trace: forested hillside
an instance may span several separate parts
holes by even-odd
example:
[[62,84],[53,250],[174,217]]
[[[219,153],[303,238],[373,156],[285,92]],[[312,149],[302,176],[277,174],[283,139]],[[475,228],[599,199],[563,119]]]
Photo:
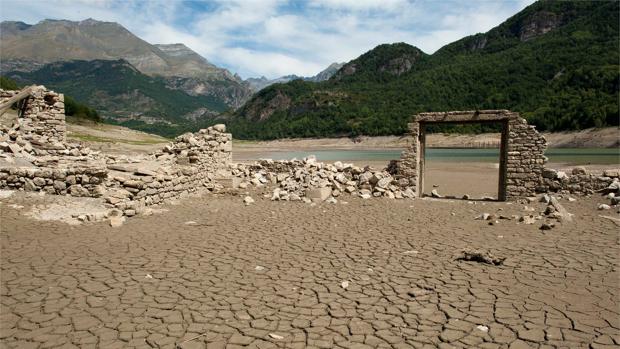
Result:
[[[487,33],[470,36],[448,45],[429,56],[413,46],[403,43],[381,45],[343,66],[330,80],[318,84],[297,80],[284,84],[273,85],[261,91],[235,113],[223,116],[236,137],[268,139],[287,137],[312,137],[366,134],[371,135],[403,134],[413,113],[428,111],[483,109],[508,109],[520,112],[541,130],[554,131],[618,125],[619,115],[619,2],[540,1],[530,6]],[[469,126],[458,129],[480,131]]]

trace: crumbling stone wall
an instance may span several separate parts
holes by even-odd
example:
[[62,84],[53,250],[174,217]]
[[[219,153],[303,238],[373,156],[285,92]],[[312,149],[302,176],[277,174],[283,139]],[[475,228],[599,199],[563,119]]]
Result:
[[538,192],[553,193],[567,193],[579,195],[590,195],[609,187],[615,181],[620,180],[620,169],[610,169],[597,173],[588,173],[584,167],[574,167],[570,173],[546,168],[543,171],[543,181],[537,189]]
[[64,195],[68,194],[72,196],[83,197],[101,197],[105,191],[103,184],[107,176],[108,170],[104,167],[83,167],[78,165],[70,168],[30,167],[8,167],[0,168],[0,188],[4,189],[32,191],[43,191],[49,194],[60,195]]
[[547,145],[545,138],[536,131],[534,126],[528,125],[526,120],[520,117],[518,113],[513,113],[508,122],[508,126],[507,149],[505,174],[506,194],[505,198],[508,199],[531,196],[535,194],[543,179],[542,174],[547,158],[543,155]]
[[[22,104],[21,114],[18,120],[20,133],[21,137],[36,147],[52,147],[60,148],[62,143],[66,142],[66,130],[64,100],[64,95],[48,90],[43,86],[37,86],[31,90],[30,96],[25,98]],[[0,102],[7,100],[21,91],[0,90]]]
[[[20,116],[10,128],[0,128],[0,188],[13,190],[42,191],[52,194],[86,197],[103,197],[111,208],[118,208],[126,215],[137,214],[141,208],[205,188],[214,190],[218,185],[217,180],[231,175],[229,167],[232,160],[232,135],[226,132],[225,125],[216,125],[195,133],[188,133],[180,136],[160,150],[139,159],[117,157],[92,151],[78,142],[66,142],[66,131],[63,96],[39,86],[34,88],[26,99]],[[10,98],[20,91],[0,91],[0,98]]]
[[[194,133],[188,133],[178,137],[172,142],[139,163],[125,162],[103,156],[101,160],[94,163],[62,162],[63,157],[59,156],[62,166],[55,162],[43,162],[44,166],[14,166],[0,167],[0,188],[5,189],[33,191],[44,191],[50,194],[67,195],[82,197],[103,197],[110,207],[118,209],[126,215],[131,216],[148,206],[161,203],[167,199],[174,199],[203,188],[214,190],[218,185],[217,180],[227,176],[232,158],[232,135],[225,132],[225,125],[217,125]],[[0,154],[4,150],[0,146]]]
[[482,110],[480,111],[462,111],[423,113],[416,115],[409,125],[409,142],[399,161],[390,163],[389,169],[401,186],[411,188],[418,197],[422,194],[424,162],[425,134],[425,127],[430,124],[451,123],[498,123],[502,125],[502,143],[500,151],[500,171],[499,200],[519,198],[534,195],[543,180],[542,175],[546,158],[543,153],[546,148],[546,139],[516,113],[505,110]]
[[153,154],[156,161],[162,165],[155,170],[150,170],[132,166],[114,165],[108,167],[112,170],[123,172],[114,175],[108,185],[109,189],[106,193],[105,198],[106,202],[120,210],[126,215],[131,216],[147,206],[160,203],[167,199],[176,198],[203,188],[214,190],[218,181],[230,175],[229,168],[232,161],[232,135],[225,132],[225,125],[216,125],[195,133],[187,133],[176,138],[174,142],[167,145],[160,151]]

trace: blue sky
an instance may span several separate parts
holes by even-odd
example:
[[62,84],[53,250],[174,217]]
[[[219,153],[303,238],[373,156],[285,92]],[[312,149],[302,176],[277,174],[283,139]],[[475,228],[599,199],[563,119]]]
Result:
[[246,78],[264,75],[269,78],[292,74],[312,76],[334,62],[346,62],[382,43],[405,42],[418,47],[428,53],[432,53],[442,46],[468,35],[487,31],[531,4],[533,0],[482,1],[470,0],[423,1],[405,0],[221,0],[199,1],[151,0],[18,0],[0,0],[0,20],[17,20],[32,24],[46,18],[76,20],[89,18],[117,22],[150,43],[184,43],[216,65],[224,67]]

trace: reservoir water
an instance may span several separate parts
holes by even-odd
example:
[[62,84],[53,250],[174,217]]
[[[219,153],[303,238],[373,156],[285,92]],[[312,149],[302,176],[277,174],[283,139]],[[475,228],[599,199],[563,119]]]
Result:
[[[381,149],[379,150],[327,150],[305,151],[281,151],[269,153],[264,157],[276,160],[282,160],[295,158],[301,159],[311,154],[315,154],[318,160],[328,162],[339,161],[358,161],[362,160],[371,161],[388,161],[394,159],[400,159],[401,149]],[[552,148],[546,150],[545,154],[549,159],[549,163],[558,163],[572,165],[603,164],[608,165],[620,164],[620,148]],[[499,162],[499,149],[430,148],[426,150],[426,161],[455,162]]]

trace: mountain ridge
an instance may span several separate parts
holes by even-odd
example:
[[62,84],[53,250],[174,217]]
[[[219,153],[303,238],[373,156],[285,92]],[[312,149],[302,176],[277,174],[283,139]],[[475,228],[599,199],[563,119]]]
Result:
[[250,88],[255,92],[257,92],[268,86],[278,83],[284,83],[289,82],[293,80],[300,79],[307,81],[319,82],[327,80],[333,76],[345,63],[341,63],[333,62],[326,68],[320,72],[313,76],[309,77],[304,77],[293,74],[289,75],[282,76],[274,79],[268,79],[262,75],[260,78],[249,78],[244,81],[249,84]]
[[151,44],[136,36],[118,23],[100,21],[90,18],[82,21],[56,20],[43,20],[33,26],[22,22],[0,22],[0,71],[5,72],[19,71],[24,72],[34,71],[50,63],[78,60],[113,60],[124,59],[141,72],[152,77],[162,77],[168,80],[168,87],[180,90],[193,95],[197,94],[220,99],[231,108],[235,108],[243,104],[251,95],[251,91],[237,75],[216,66],[183,44]]

